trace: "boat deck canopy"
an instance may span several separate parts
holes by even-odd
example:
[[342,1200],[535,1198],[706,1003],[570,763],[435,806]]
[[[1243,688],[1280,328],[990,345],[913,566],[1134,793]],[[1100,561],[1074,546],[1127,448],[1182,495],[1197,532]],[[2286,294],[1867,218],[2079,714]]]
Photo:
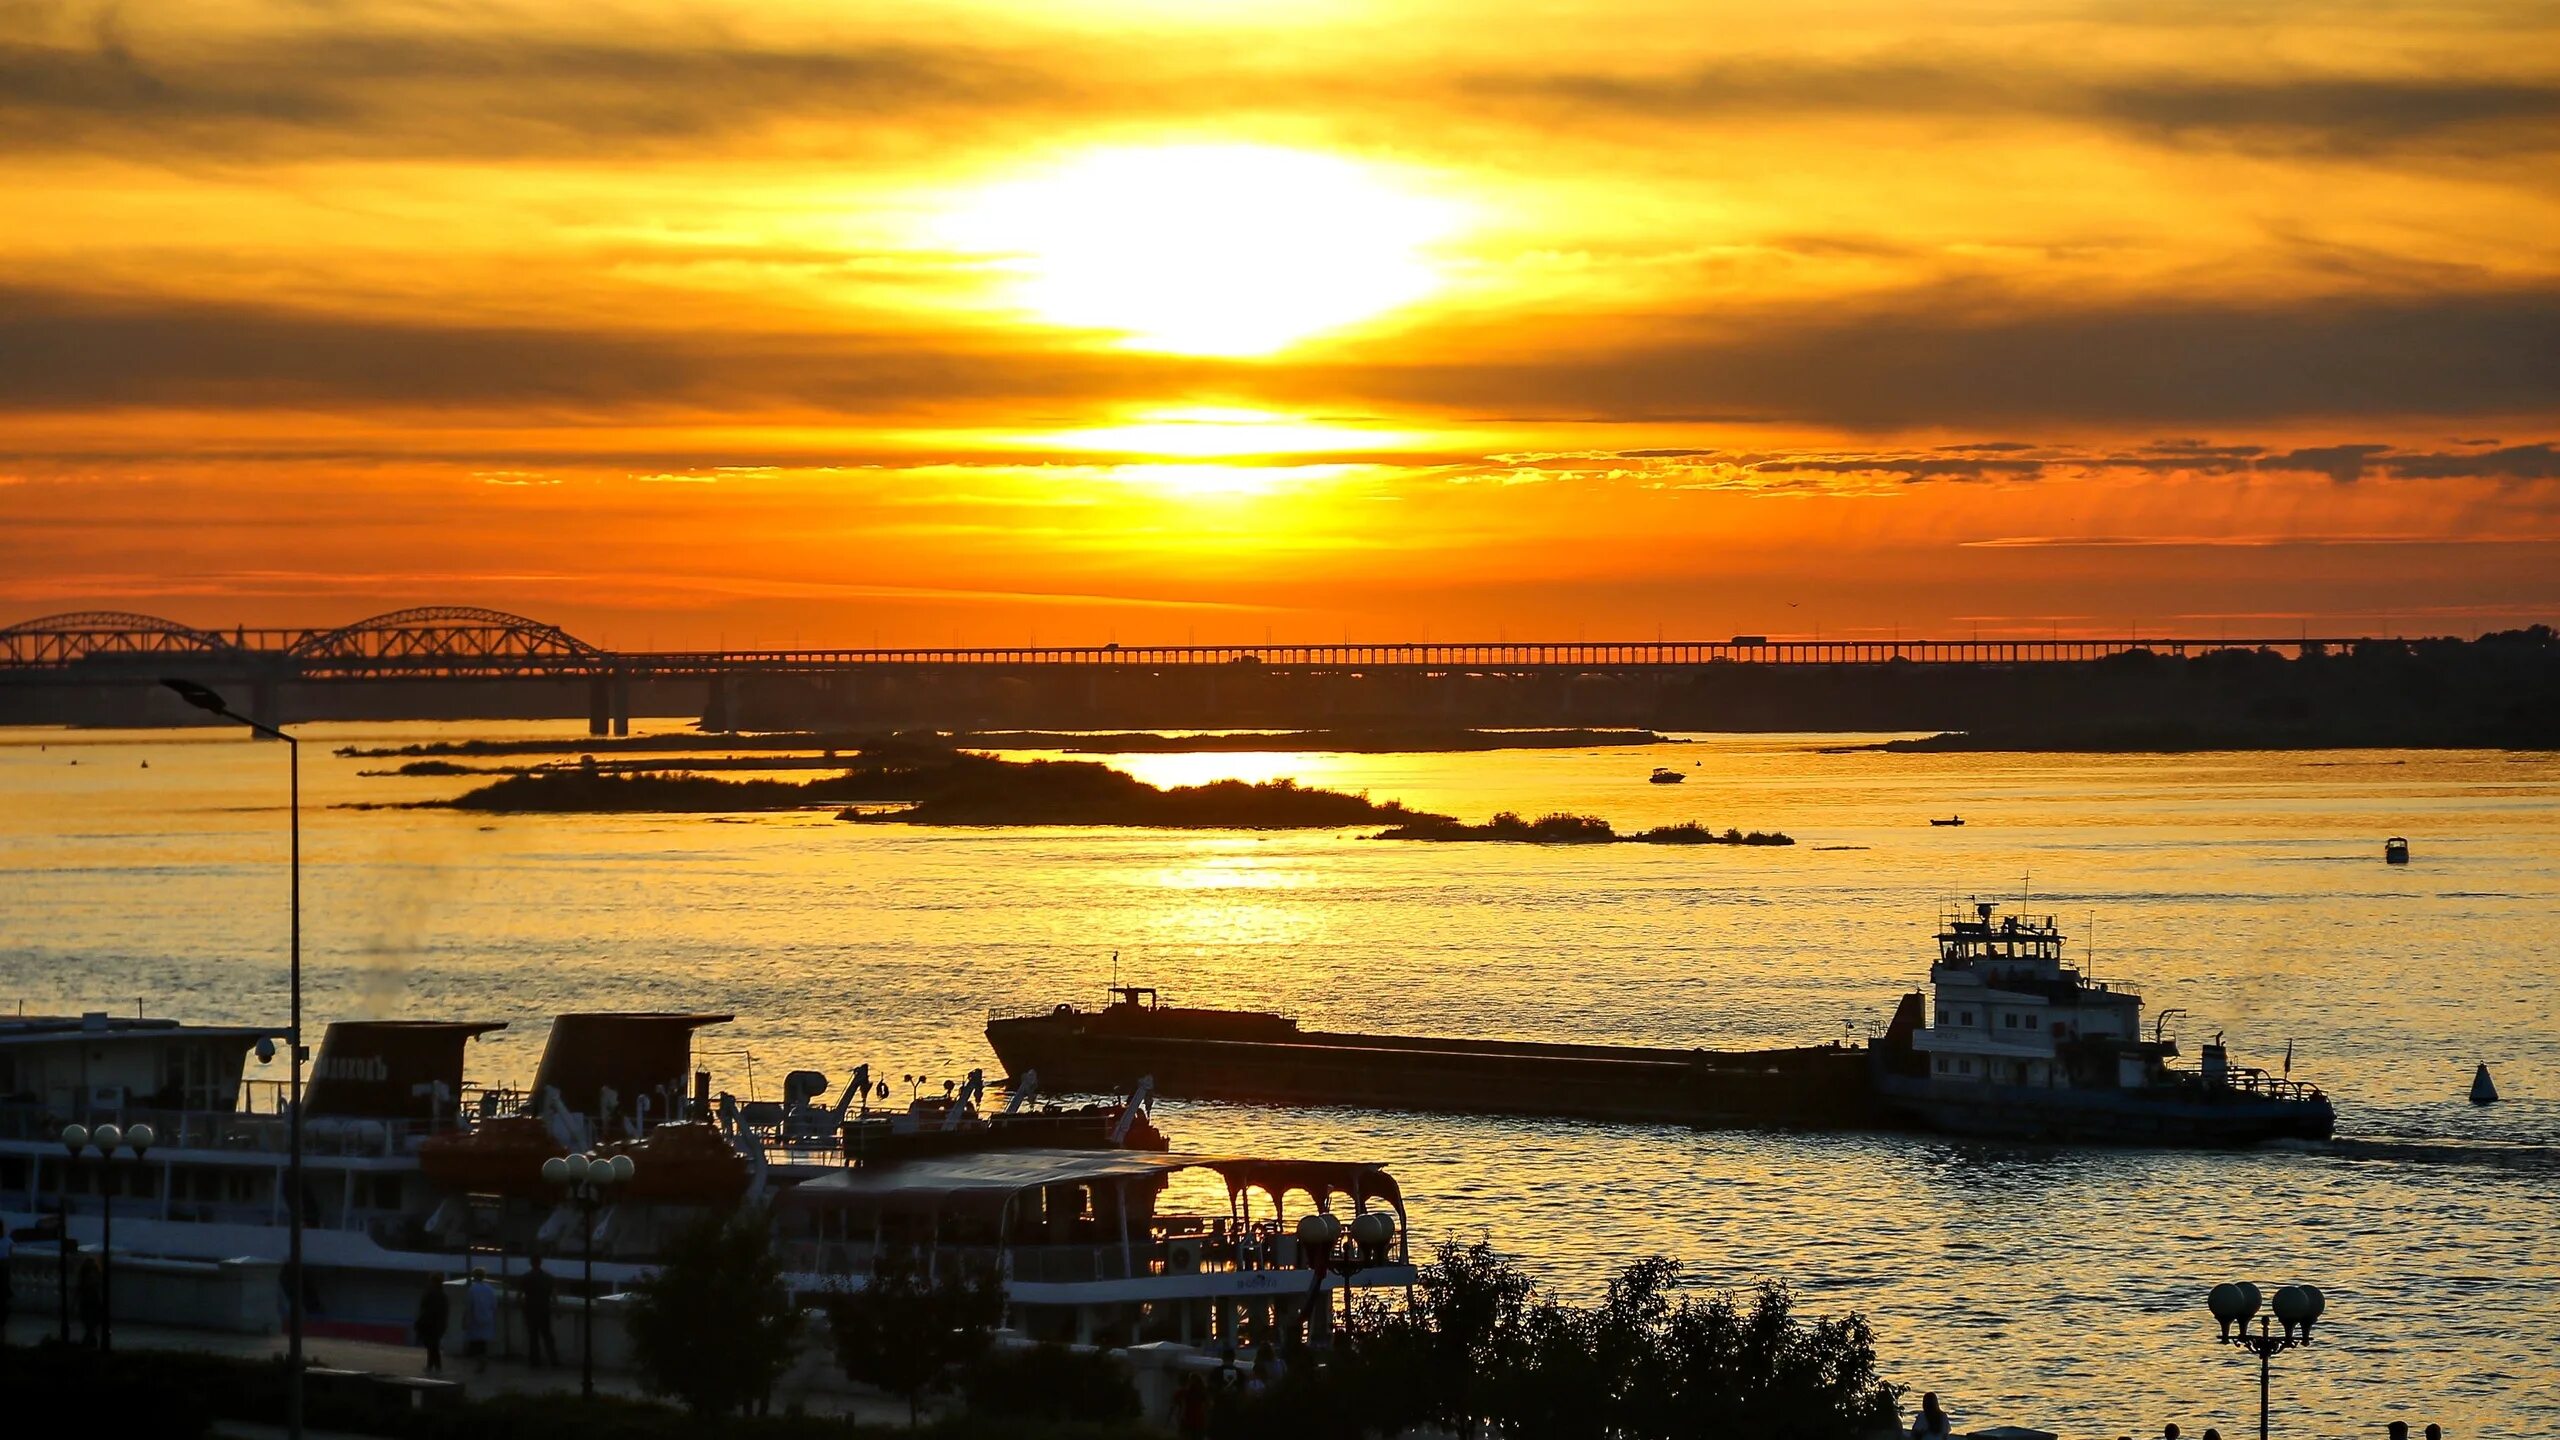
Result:
[[1221,1174],[1231,1195],[1252,1188],[1275,1194],[1301,1189],[1321,1200],[1337,1192],[1358,1201],[1377,1198],[1402,1213],[1400,1186],[1379,1164],[1359,1161],[1273,1160],[1246,1156],[1116,1150],[1019,1149],[922,1158],[893,1165],[844,1170],[790,1187],[778,1199],[785,1208],[813,1208],[835,1203],[856,1202],[931,1205],[950,1199],[1006,1200],[1019,1193],[1055,1186],[1168,1175],[1185,1169],[1210,1168]]

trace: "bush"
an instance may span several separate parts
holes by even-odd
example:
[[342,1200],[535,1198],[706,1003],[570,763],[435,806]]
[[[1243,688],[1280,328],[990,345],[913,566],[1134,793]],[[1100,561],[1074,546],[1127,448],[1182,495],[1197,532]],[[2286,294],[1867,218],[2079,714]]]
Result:
[[635,1361],[651,1389],[677,1399],[698,1416],[726,1416],[761,1403],[793,1360],[802,1321],[785,1285],[766,1214],[758,1207],[745,1207],[729,1217],[707,1216],[676,1236],[659,1269],[636,1286],[629,1326]]
[[1141,1407],[1138,1391],[1123,1366],[1100,1352],[1079,1352],[1060,1345],[1041,1344],[1031,1348],[984,1352],[965,1369],[960,1386],[971,1413],[993,1417],[1069,1422],[1118,1422],[1138,1419]]
[[950,1370],[980,1357],[1003,1310],[1002,1285],[991,1272],[954,1265],[933,1273],[912,1250],[885,1255],[865,1288],[830,1297],[827,1307],[839,1361],[849,1378],[879,1387],[908,1400],[911,1426],[917,1422],[922,1395],[947,1384]]
[[1749,1296],[1675,1297],[1681,1265],[1657,1256],[1622,1270],[1598,1305],[1582,1308],[1542,1296],[1509,1259],[1481,1242],[1468,1247],[1446,1242],[1421,1274],[1412,1307],[1402,1312],[1372,1306],[1355,1319],[1349,1356],[1337,1357],[1324,1386],[1297,1403],[1328,1397],[1340,1410],[1329,1422],[1347,1434],[1369,1425],[1389,1432],[1426,1421],[1469,1437],[1484,1431],[1570,1440],[1666,1440],[1700,1434],[1764,1436],[1779,1440],[1847,1440],[1896,1423],[1900,1388],[1880,1380],[1870,1331],[1862,1317],[1805,1320],[1795,1315],[1793,1294],[1782,1284],[1764,1284]]

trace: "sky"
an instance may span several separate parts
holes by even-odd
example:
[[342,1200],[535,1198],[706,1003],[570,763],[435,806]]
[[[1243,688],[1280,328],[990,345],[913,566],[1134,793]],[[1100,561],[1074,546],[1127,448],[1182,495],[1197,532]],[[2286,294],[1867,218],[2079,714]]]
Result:
[[334,624],[417,603],[492,605],[616,646],[1886,635],[2463,633],[2560,618],[2560,4],[2441,0],[1954,0],[1934,5],[1756,0],[1171,0],[571,5],[484,0],[0,0],[0,615],[129,609],[207,626]]

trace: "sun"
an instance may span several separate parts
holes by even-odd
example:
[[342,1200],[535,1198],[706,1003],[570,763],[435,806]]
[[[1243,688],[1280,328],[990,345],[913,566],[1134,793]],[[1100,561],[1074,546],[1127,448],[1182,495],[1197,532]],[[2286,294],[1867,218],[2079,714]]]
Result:
[[1442,287],[1428,248],[1455,228],[1455,207],[1378,168],[1331,154],[1256,145],[1184,145],[1088,151],[1043,172],[989,184],[947,217],[945,241],[987,258],[1005,278],[1005,303],[1051,325],[1110,332],[1126,348],[1211,356],[1258,356],[1414,303]]

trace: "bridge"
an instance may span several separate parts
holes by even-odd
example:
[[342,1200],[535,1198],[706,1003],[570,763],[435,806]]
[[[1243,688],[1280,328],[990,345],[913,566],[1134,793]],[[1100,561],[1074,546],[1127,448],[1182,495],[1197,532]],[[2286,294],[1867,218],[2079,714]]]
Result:
[[1736,636],[1725,640],[1396,642],[1236,645],[1148,645],[613,651],[587,643],[556,625],[497,610],[439,606],[398,610],[330,628],[203,628],[151,615],[101,611],[48,615],[0,628],[0,686],[150,684],[165,675],[250,687],[251,714],[273,716],[278,687],[397,681],[586,681],[592,730],[628,733],[628,688],[637,681],[707,681],[706,720],[723,729],[730,682],[757,676],[1102,676],[1170,673],[1323,676],[1483,676],[1664,675],[1713,666],[2014,666],[2095,661],[2136,651],[2182,657],[2222,650],[2272,650],[2289,657],[2366,643],[2356,638],[2128,637],[1807,639]]

